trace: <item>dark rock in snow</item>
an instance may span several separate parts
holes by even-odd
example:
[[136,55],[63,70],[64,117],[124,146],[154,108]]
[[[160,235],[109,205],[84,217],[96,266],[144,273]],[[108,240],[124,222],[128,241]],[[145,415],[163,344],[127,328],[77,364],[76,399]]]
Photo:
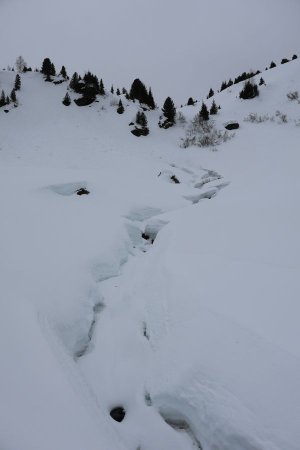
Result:
[[239,123],[235,122],[230,122],[224,125],[227,130],[231,130],[238,129],[239,127]]
[[119,406],[114,408],[110,411],[110,415],[114,420],[118,422],[122,422],[126,414],[126,412],[124,408]]
[[177,175],[172,175],[170,178],[175,184],[179,184],[180,183],[179,179],[175,176]]
[[147,136],[149,133],[149,129],[145,127],[146,128],[136,128],[132,130],[131,131],[132,134],[138,137],[143,136]]
[[81,188],[76,191],[77,195],[81,196],[82,195],[88,195],[90,192],[85,188]]
[[95,101],[95,98],[88,97],[84,97],[84,96],[79,98],[74,100],[74,101],[76,104],[76,105],[81,107],[83,106],[87,106],[91,104]]
[[149,240],[150,238],[151,237],[143,232],[142,234],[142,238],[146,240]]
[[4,112],[6,113],[10,113],[8,112],[10,111],[5,109]]

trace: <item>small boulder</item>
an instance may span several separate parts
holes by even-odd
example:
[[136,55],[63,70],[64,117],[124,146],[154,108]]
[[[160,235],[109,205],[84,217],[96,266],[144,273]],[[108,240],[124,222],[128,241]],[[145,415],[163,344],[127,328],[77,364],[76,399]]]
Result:
[[177,175],[172,175],[170,178],[173,183],[178,184],[180,183],[179,179],[175,176]]
[[114,420],[118,422],[122,422],[126,414],[126,412],[124,408],[120,406],[114,408],[110,411],[110,415]]
[[132,130],[131,131],[132,134],[138,137],[143,136],[147,136],[149,133],[149,129],[146,127],[142,127],[144,128],[136,128]]
[[76,194],[80,196],[83,195],[88,195],[90,192],[85,188],[81,188],[77,190],[76,193]]
[[225,129],[230,130],[234,130],[239,128],[239,123],[237,122],[230,122],[224,125]]

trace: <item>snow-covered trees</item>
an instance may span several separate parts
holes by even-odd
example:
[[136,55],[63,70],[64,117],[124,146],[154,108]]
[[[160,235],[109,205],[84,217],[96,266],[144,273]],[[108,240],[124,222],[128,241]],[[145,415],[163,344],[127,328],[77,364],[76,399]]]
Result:
[[27,65],[27,64],[22,56],[18,56],[15,63],[16,68],[19,73],[22,73]]

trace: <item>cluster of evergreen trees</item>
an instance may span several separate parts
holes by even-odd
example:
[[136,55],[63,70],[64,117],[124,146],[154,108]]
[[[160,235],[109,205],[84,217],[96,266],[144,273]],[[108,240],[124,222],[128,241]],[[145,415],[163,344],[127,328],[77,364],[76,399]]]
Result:
[[244,85],[243,89],[240,92],[239,97],[242,99],[251,99],[257,97],[259,94],[259,90],[257,84],[250,80],[247,80]]
[[[232,81],[231,77],[227,82],[226,80],[222,82],[219,92],[220,92],[235,84],[248,80],[257,75],[261,73],[261,72],[262,71],[258,70],[255,72],[252,71],[248,72],[244,72],[236,77]],[[269,69],[267,66],[265,70],[271,69],[276,67],[276,64],[273,60],[270,64]],[[214,93],[213,89],[210,89],[209,94],[208,92],[207,99],[208,99],[214,95]],[[281,59],[281,64],[286,64],[284,63],[290,62],[290,60],[286,58]],[[293,61],[299,57],[295,53],[292,58]]]
[[10,95],[6,95],[6,94],[3,89],[1,92],[0,99],[0,107],[3,107],[12,103],[16,106],[18,101],[17,100],[16,91],[20,90],[21,88],[21,78],[19,74],[17,74],[15,78],[14,87],[11,92]]
[[129,95],[129,99],[133,100],[133,101],[137,100],[138,101],[142,104],[147,105],[151,110],[155,109],[155,104],[151,89],[151,86],[148,91],[146,87],[142,81],[141,83],[141,80],[137,78],[132,83]]
[[234,81],[232,81],[231,77],[227,83],[227,81],[223,81],[221,85],[220,92],[233,85],[249,79],[261,73],[258,69],[256,72],[244,72],[236,77],[235,77]]
[[80,98],[75,100],[75,103],[79,106],[84,106],[88,105],[92,103],[96,100],[97,95],[105,96],[106,92],[104,86],[103,80],[99,80],[97,76],[88,71],[83,78],[75,72],[71,78],[69,86],[75,93],[81,94]]
[[[51,82],[53,81],[51,77],[53,77],[57,75],[54,63],[49,59],[51,58],[45,58],[43,61],[42,66],[40,72],[45,75],[45,81]],[[61,75],[63,79],[67,80],[69,78],[68,77],[65,66],[62,66],[62,67],[58,75]]]

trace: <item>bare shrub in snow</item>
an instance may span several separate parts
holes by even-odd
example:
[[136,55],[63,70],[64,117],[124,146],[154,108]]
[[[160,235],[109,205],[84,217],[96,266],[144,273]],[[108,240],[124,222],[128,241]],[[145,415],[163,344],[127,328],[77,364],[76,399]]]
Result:
[[18,56],[20,57],[17,57],[15,64],[16,68],[19,73],[21,73],[25,70],[24,69],[27,65],[27,64],[22,56]]
[[281,112],[282,111],[277,110],[274,117],[267,114],[261,115],[257,113],[251,113],[246,117],[244,119],[245,122],[255,123],[257,124],[270,121],[271,122],[275,122],[275,118],[278,124],[288,123],[288,118],[286,114]]
[[268,121],[273,121],[275,117],[271,116],[271,118],[268,114],[260,115],[256,114],[258,113],[251,113],[246,117],[245,116],[244,121],[252,123],[262,123]]
[[178,124],[183,126],[185,125],[187,121],[185,116],[184,115],[180,110],[179,112],[178,112],[176,117],[177,121]]
[[277,110],[275,114],[275,116],[276,116],[278,120],[276,121],[279,123],[287,123],[288,121],[287,115],[283,113],[278,110]]
[[298,91],[292,91],[294,92],[290,92],[287,94],[287,98],[292,101],[297,100],[297,102],[299,98],[299,94]]
[[225,131],[218,130],[215,125],[215,122],[211,120],[203,120],[198,113],[191,122],[186,132],[186,136],[183,140],[181,144],[181,148],[186,148],[190,146],[207,147],[214,147],[232,138],[235,134],[229,134],[227,130]]

